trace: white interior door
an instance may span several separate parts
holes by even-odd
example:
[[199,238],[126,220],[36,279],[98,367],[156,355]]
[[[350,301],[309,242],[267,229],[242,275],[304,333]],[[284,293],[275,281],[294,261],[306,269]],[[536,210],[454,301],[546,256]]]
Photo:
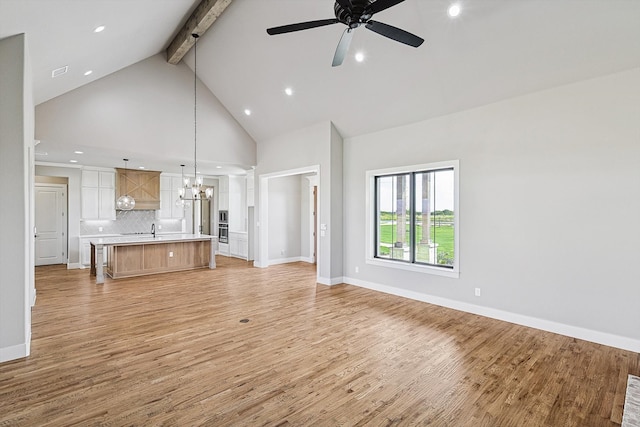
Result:
[[35,266],[55,264],[62,264],[66,262],[67,242],[66,243],[67,227],[67,212],[66,185],[35,185]]

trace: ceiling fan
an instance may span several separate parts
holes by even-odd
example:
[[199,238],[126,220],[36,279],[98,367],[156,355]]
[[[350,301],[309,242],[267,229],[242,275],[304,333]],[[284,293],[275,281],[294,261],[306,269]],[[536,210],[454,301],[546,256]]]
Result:
[[332,66],[338,66],[342,64],[349,47],[353,34],[353,30],[363,25],[369,30],[396,41],[414,47],[420,46],[425,40],[402,29],[371,19],[374,14],[403,2],[405,0],[336,0],[334,7],[335,18],[320,20],[310,21],[275,27],[266,30],[269,35],[281,34],[314,28],[339,23],[345,24],[347,26],[339,42],[334,55]]

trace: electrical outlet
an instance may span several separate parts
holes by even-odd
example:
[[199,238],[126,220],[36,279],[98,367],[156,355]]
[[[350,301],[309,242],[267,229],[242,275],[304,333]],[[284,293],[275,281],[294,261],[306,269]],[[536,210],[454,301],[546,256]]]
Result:
[[162,225],[159,224],[157,227],[159,231],[160,230],[162,229]]
[[98,227],[98,231],[101,232],[103,231],[103,227]]
[[480,297],[481,295],[481,288],[475,288],[475,295],[476,297]]
[[355,273],[359,273],[359,268],[357,265],[355,268]]
[[174,255],[172,254],[174,254],[171,250],[169,253],[169,257],[173,257]]

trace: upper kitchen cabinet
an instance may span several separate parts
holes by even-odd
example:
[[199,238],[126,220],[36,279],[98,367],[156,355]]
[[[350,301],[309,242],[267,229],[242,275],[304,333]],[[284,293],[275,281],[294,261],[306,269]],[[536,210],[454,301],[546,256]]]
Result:
[[247,171],[246,180],[246,203],[248,208],[254,206],[254,201],[255,195],[254,197],[255,177],[254,170]]
[[229,228],[229,231],[246,231],[247,223],[247,210],[246,187],[246,176],[228,176],[228,183],[229,187],[228,194]]
[[160,177],[160,208],[156,213],[157,219],[182,219],[184,216],[184,207],[175,205],[179,195],[179,191],[182,186],[182,181],[181,176],[177,175],[163,174]]
[[160,172],[156,171],[146,171],[116,168],[117,173],[116,186],[116,198],[127,194],[135,199],[135,210],[157,210],[161,208],[160,187]]
[[81,175],[81,211],[82,219],[104,219],[113,220],[116,218],[115,205],[115,172],[107,170],[91,169],[83,169]]
[[218,210],[224,210],[229,211],[229,176],[219,176],[219,190],[218,195],[219,199],[219,203]]

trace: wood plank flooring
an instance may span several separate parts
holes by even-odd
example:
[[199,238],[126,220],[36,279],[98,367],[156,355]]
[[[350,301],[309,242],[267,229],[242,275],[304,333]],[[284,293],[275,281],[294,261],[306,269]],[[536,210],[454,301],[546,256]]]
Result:
[[241,260],[218,257],[218,268],[116,280],[95,286],[87,270],[68,270],[60,266],[37,268],[37,303],[33,310],[33,337],[30,358],[0,364],[0,426],[228,426],[232,425],[307,426],[380,426],[413,425],[450,426],[620,426],[627,374],[640,375],[640,354],[633,353],[346,285],[328,287],[316,284],[314,267],[302,262],[256,270]]

